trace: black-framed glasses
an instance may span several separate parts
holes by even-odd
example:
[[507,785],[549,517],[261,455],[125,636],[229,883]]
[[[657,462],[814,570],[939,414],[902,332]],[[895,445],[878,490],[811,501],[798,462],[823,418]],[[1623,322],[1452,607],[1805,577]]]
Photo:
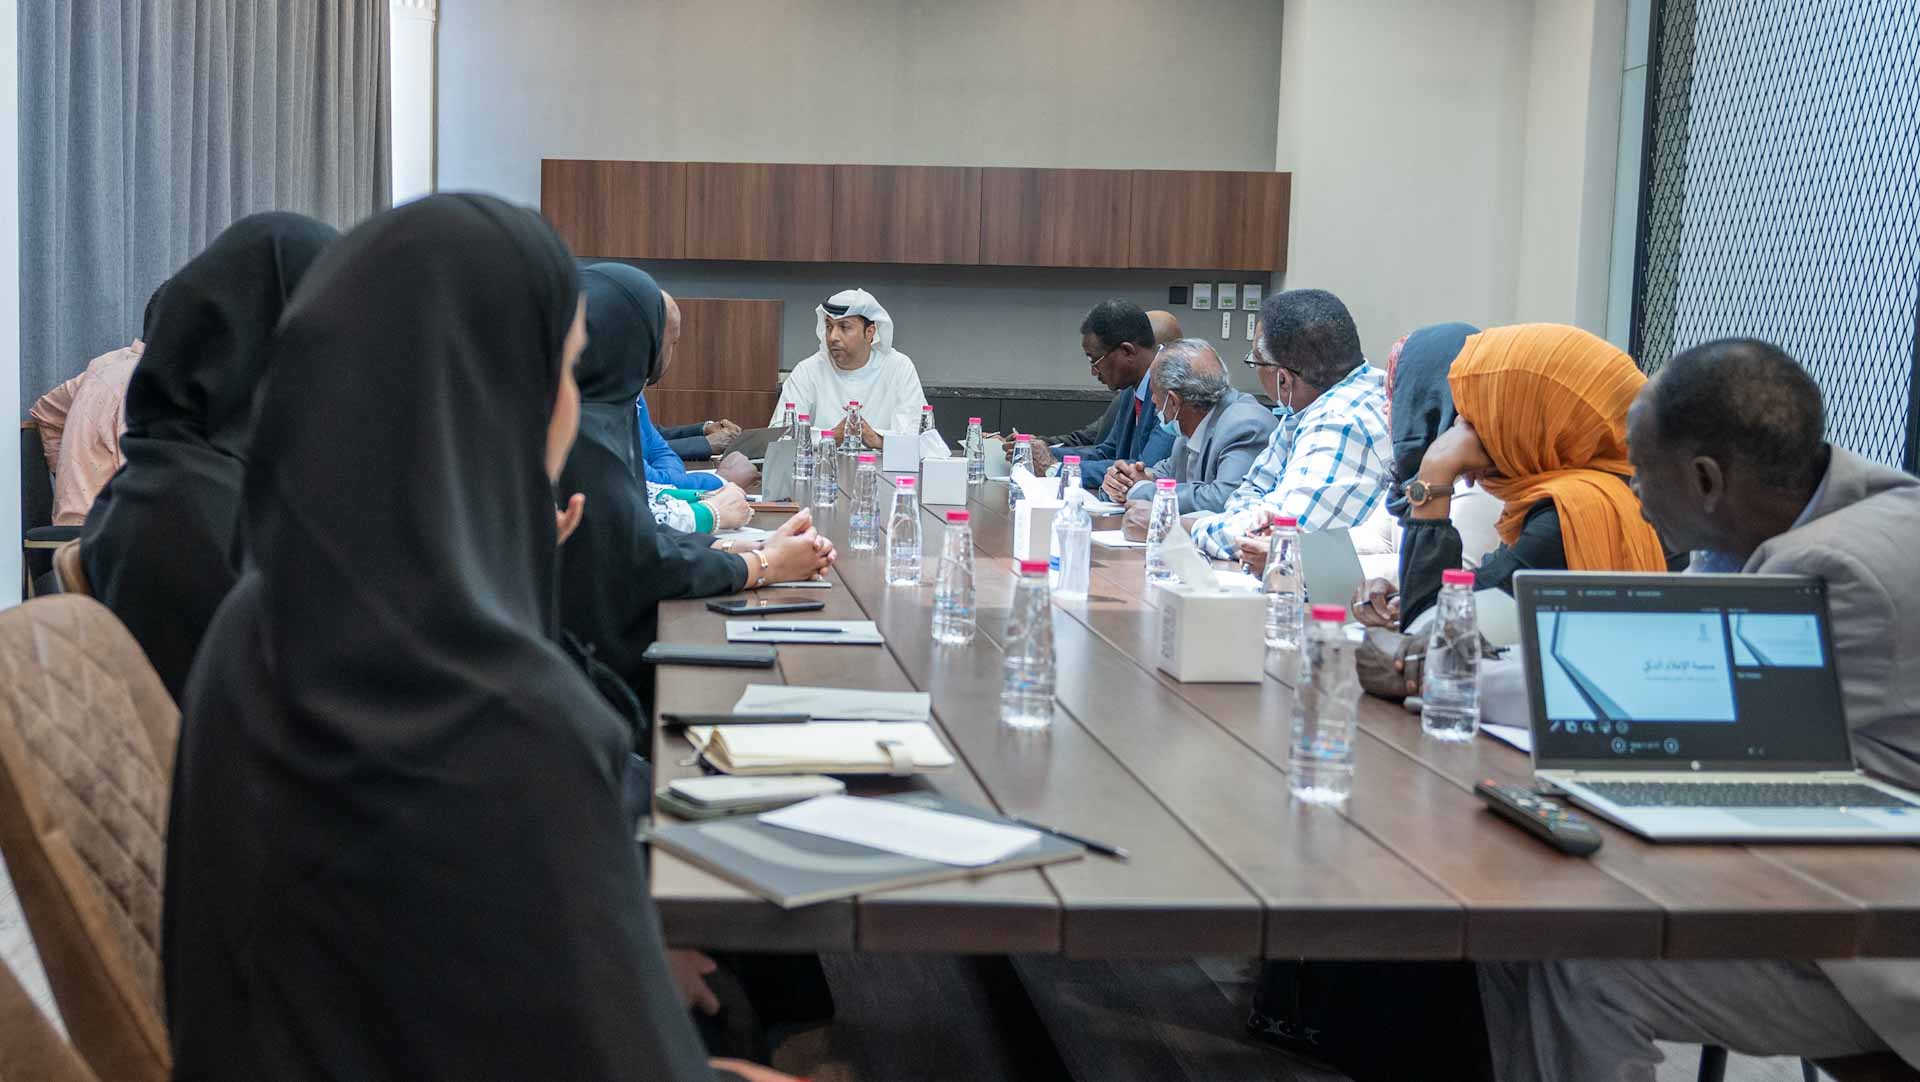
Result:
[[1258,345],[1247,353],[1243,360],[1243,364],[1249,368],[1257,370],[1261,368],[1280,368],[1284,367],[1277,362],[1266,360],[1258,356]]

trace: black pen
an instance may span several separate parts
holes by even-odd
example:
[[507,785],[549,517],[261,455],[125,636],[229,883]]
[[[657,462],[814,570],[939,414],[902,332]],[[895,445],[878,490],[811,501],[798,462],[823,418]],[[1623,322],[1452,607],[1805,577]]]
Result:
[[834,634],[845,633],[846,629],[841,627],[825,627],[790,625],[754,625],[749,629],[754,632],[778,632],[801,633]]
[[1130,854],[1128,850],[1015,816],[1008,816],[1011,822],[1081,845],[1094,852],[1124,860],[1130,859]]

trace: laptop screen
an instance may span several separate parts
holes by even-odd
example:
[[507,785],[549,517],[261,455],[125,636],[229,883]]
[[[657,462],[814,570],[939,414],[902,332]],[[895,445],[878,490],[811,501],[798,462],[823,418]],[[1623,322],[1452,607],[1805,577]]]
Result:
[[1851,765],[1828,629],[1824,584],[1816,578],[1791,576],[1526,573],[1516,578],[1537,764],[1604,764],[1630,768],[1711,763],[1716,770]]

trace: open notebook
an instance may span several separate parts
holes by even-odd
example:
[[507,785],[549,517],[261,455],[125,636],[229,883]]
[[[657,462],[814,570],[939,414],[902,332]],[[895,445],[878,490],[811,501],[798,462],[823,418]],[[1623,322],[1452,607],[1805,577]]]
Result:
[[713,767],[724,773],[740,775],[806,773],[827,774],[911,774],[950,768],[956,762],[953,755],[927,722],[814,722],[803,724],[760,724],[689,728],[686,734]]

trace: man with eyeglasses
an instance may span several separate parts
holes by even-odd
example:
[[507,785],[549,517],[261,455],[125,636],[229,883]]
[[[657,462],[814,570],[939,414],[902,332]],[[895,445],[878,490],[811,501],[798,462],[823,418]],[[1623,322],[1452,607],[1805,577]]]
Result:
[[1147,313],[1131,302],[1116,298],[1097,304],[1081,325],[1082,347],[1093,375],[1112,391],[1130,393],[1131,402],[1123,402],[1100,442],[1091,446],[1050,448],[1040,441],[1032,445],[1035,471],[1056,473],[1055,453],[1081,455],[1082,487],[1098,491],[1115,462],[1156,462],[1170,451],[1174,436],[1160,425],[1151,404],[1148,371],[1158,349]]
[[1196,518],[1189,529],[1203,552],[1216,559],[1238,559],[1258,570],[1264,567],[1269,524],[1274,517],[1294,517],[1305,532],[1355,526],[1382,502],[1393,476],[1393,454],[1387,425],[1384,374],[1366,363],[1355,324],[1343,302],[1324,290],[1300,289],[1273,294],[1262,304],[1254,348],[1243,361],[1255,370],[1279,421],[1260,456],[1221,511]]

